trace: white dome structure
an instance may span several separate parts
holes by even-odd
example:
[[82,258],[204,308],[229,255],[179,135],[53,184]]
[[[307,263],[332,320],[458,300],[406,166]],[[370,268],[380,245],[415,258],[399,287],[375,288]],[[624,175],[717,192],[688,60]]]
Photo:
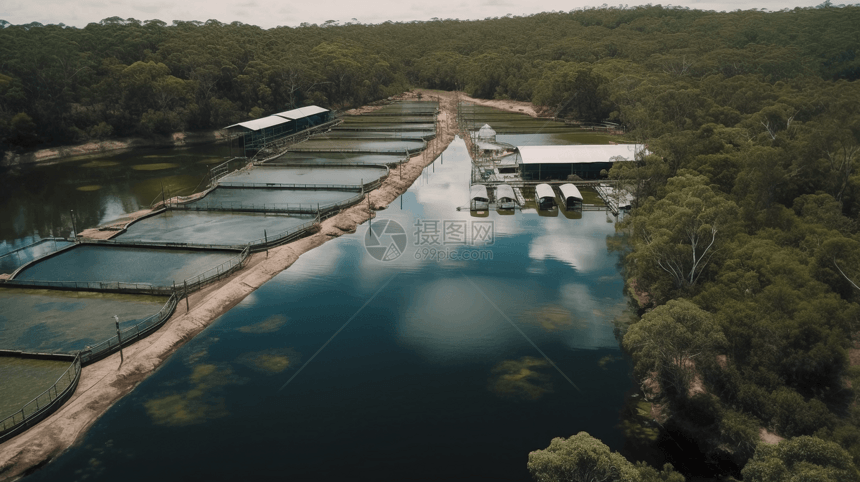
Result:
[[489,124],[484,124],[480,129],[477,136],[481,140],[494,142],[496,138],[496,132],[491,128]]

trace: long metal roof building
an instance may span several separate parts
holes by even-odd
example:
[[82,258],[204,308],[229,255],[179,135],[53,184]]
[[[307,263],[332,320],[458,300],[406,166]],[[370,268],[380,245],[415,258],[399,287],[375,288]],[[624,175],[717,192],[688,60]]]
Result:
[[619,145],[580,145],[558,146],[522,146],[518,148],[521,164],[565,164],[598,163],[612,162],[620,157],[627,161],[635,160],[636,156],[642,154],[648,154],[643,144],[621,144]]
[[225,127],[225,129],[230,130],[258,131],[279,125],[288,123],[292,120],[283,117],[275,116],[269,116],[235,124]]
[[230,130],[258,131],[315,115],[328,112],[330,110],[313,105],[286,111],[265,117],[235,124],[225,127],[225,129]]
[[311,116],[317,114],[321,113],[328,112],[328,110],[315,105],[312,105],[274,114],[276,116],[283,117],[291,120],[295,120]]

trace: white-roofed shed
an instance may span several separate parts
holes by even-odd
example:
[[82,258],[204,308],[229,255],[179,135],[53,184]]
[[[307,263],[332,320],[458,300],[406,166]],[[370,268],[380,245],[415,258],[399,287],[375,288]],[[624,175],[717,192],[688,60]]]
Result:
[[581,206],[583,199],[582,195],[578,188],[573,184],[567,183],[558,187],[563,199],[565,208],[569,209]]
[[602,169],[610,169],[614,162],[625,161],[633,161],[649,153],[643,144],[620,144],[618,145],[579,145],[557,146],[522,146],[518,148],[519,160],[524,179],[565,179],[570,175],[577,175],[584,179],[591,179],[598,178]]
[[226,127],[227,130],[233,130],[258,131],[283,124],[289,123],[290,119],[285,118],[278,116],[269,116],[261,118],[234,124]]

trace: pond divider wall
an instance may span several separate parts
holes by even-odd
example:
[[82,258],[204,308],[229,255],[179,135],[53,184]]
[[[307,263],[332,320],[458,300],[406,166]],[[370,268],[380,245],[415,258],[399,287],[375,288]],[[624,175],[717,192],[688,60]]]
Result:
[[32,265],[36,263],[44,260],[58,255],[77,246],[79,240],[77,238],[74,244],[64,247],[52,252],[48,253],[43,256],[34,259],[24,264],[11,273],[10,277],[6,280],[7,282],[15,278],[15,276],[23,270]]
[[55,237],[50,237],[48,238],[43,238],[35,242],[25,246],[15,249],[4,254],[0,255],[0,259],[18,254],[20,252],[38,245],[49,242],[74,242],[74,239]]
[[0,356],[12,356],[22,358],[29,358],[59,360],[67,360],[72,363],[67,370],[45,391],[26,404],[17,412],[0,421],[0,443],[4,442],[39,422],[63,405],[74,392],[80,379],[81,371],[81,359],[79,355],[38,353],[30,353],[6,350],[0,350]]

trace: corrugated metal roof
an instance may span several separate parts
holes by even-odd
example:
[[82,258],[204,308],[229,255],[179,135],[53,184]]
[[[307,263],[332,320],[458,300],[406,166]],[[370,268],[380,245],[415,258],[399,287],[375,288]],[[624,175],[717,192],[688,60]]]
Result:
[[578,188],[574,184],[567,183],[558,187],[562,195],[565,200],[572,197],[581,201],[583,198]]
[[315,105],[312,105],[278,113],[273,115],[277,116],[292,120],[295,120],[307,117],[324,112],[328,112],[328,110]]
[[257,131],[278,125],[290,122],[289,120],[282,117],[274,116],[270,116],[262,118],[256,119],[249,121],[243,122],[228,126],[224,129],[242,128],[251,131]]
[[470,188],[470,199],[474,200],[477,199],[482,201],[486,201],[489,199],[488,194],[487,187],[484,185],[472,185]]
[[505,184],[501,184],[496,186],[496,198],[499,199],[507,198],[512,199],[516,199],[513,189],[510,185]]
[[555,194],[551,186],[547,184],[539,184],[535,187],[536,197],[538,199],[545,198],[547,197],[551,198],[555,198]]
[[636,154],[642,152],[647,153],[643,144],[624,144],[622,145],[583,145],[561,146],[522,146],[518,148],[522,164],[590,163],[603,162],[612,162],[614,157],[620,156],[628,161],[634,160]]

